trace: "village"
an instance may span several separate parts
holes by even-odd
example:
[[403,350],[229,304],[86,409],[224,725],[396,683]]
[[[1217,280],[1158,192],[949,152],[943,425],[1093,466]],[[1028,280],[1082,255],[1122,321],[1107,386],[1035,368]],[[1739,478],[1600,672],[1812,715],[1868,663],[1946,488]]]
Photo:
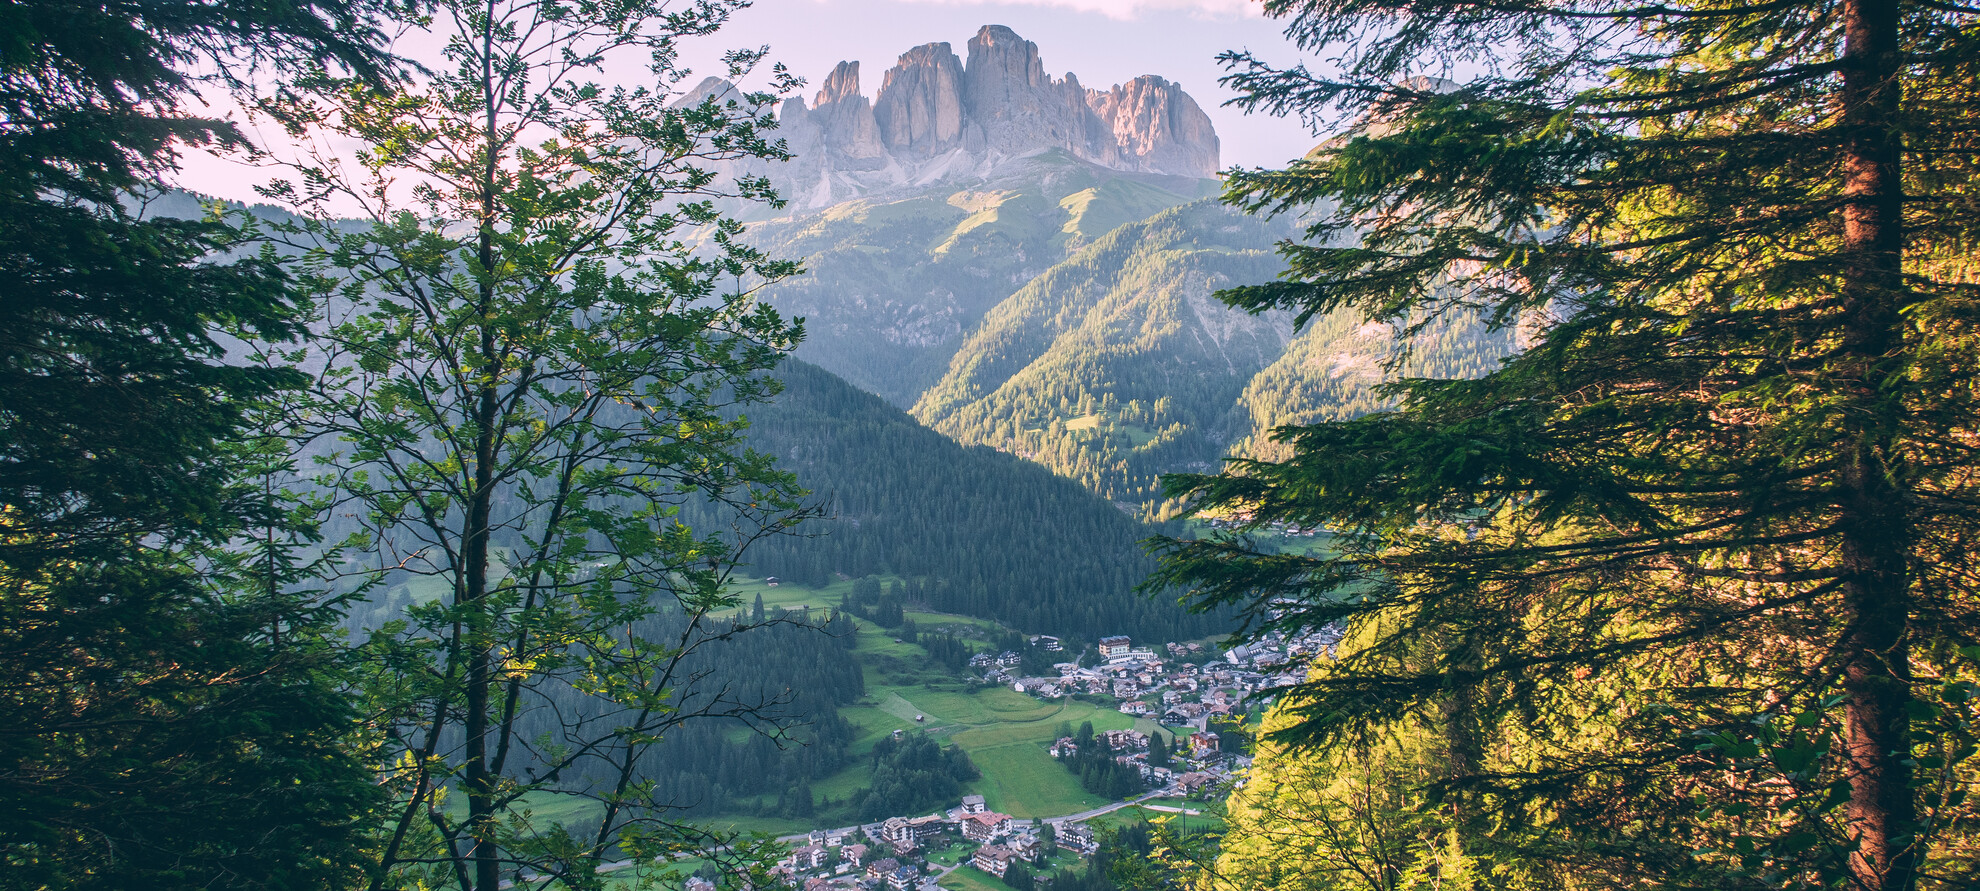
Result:
[[[1082,746],[1138,772],[1147,791],[1105,807],[1054,817],[1023,819],[989,810],[982,795],[966,795],[949,810],[921,815],[898,815],[876,822],[785,837],[794,848],[773,870],[780,884],[809,891],[935,891],[945,875],[969,867],[1022,889],[1097,852],[1100,841],[1094,823],[1125,807],[1191,815],[1228,792],[1251,759],[1225,738],[1250,719],[1263,694],[1297,679],[1294,667],[1333,644],[1329,638],[1289,642],[1273,636],[1219,655],[1199,643],[1168,643],[1159,648],[1138,647],[1126,636],[1109,636],[1098,642],[1098,659],[1054,663],[1054,677],[1026,677],[1015,673],[1024,659],[1016,652],[976,654],[968,663],[984,680],[1048,702],[1074,696],[1111,699],[1123,714],[1156,720],[1168,734],[1166,745],[1139,729],[1117,729],[1062,736],[1050,743],[1050,756],[1066,763],[1080,756]],[[1028,639],[1029,645],[1053,653],[1064,652],[1060,639],[1041,634]],[[690,878],[685,891],[714,891],[710,878]]]
[[[1222,657],[1200,661],[1206,650],[1201,643],[1165,644],[1167,659],[1152,648],[1136,648],[1126,636],[1103,637],[1097,648],[1102,661],[1092,666],[1067,661],[1052,665],[1054,677],[1021,677],[1012,672],[1022,663],[1018,653],[979,654],[971,659],[971,668],[983,671],[986,682],[1009,685],[1018,692],[1049,701],[1082,694],[1117,699],[1119,712],[1133,716],[1154,718],[1167,727],[1204,733],[1212,723],[1244,719],[1247,709],[1267,704],[1259,694],[1297,682],[1306,660],[1329,651],[1336,640],[1332,635],[1317,635],[1291,642],[1271,633],[1259,641],[1227,651]],[[1060,642],[1049,636],[1032,637],[1033,645],[1059,652]],[[1198,735],[1189,736],[1192,750],[1204,741]]]

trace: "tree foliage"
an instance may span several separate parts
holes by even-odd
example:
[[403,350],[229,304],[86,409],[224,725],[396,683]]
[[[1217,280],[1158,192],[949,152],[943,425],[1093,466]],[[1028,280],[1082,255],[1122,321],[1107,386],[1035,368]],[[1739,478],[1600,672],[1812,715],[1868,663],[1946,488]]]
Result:
[[[365,650],[376,668],[367,683],[394,808],[370,865],[372,888],[446,883],[489,891],[523,871],[535,882],[590,887],[606,855],[646,857],[689,843],[640,766],[665,734],[699,718],[722,718],[777,735],[787,726],[780,687],[765,696],[705,677],[695,654],[785,617],[738,623],[717,616],[740,606],[725,584],[744,549],[804,517],[792,479],[746,446],[732,409],[776,393],[768,373],[803,333],[753,296],[756,288],[796,270],[738,242],[739,226],[714,211],[716,198],[772,199],[760,180],[716,181],[713,162],[780,154],[767,139],[769,93],[677,102],[679,43],[716,32],[739,2],[442,2],[433,7],[434,32],[445,42],[420,78],[391,94],[321,72],[301,72],[260,107],[299,136],[336,136],[362,146],[354,158],[312,155],[270,193],[315,209],[316,218],[273,228],[311,251],[320,329],[310,350],[268,358],[322,369],[294,416],[344,550],[339,570],[347,585],[419,587],[405,618],[374,629]],[[593,82],[611,61],[628,57],[649,62],[654,87],[604,87]],[[729,508],[727,527],[694,529],[680,520],[682,505],[711,499]],[[321,209],[333,198],[366,208],[369,226],[329,221]],[[559,824],[531,816],[542,801],[568,801],[579,816]],[[761,52],[729,54],[730,76],[745,76]]]
[[301,294],[273,258],[242,252],[241,232],[219,220],[146,220],[133,205],[170,168],[179,144],[241,144],[233,128],[183,109],[199,65],[235,71],[306,60],[380,77],[385,60],[369,2],[233,2],[195,4],[16,2],[0,12],[0,261],[9,285],[0,307],[0,704],[0,887],[320,887],[346,880],[368,804],[368,771],[345,744],[352,714],[324,636],[336,615],[279,591],[289,572],[281,560],[258,566],[228,554],[242,535],[291,525],[251,478],[260,459],[243,432],[257,403],[306,379],[295,370],[250,368],[229,360],[228,342],[289,339],[299,333]]
[[854,812],[862,819],[870,820],[937,809],[958,798],[963,792],[963,784],[980,777],[980,773],[963,750],[954,746],[945,747],[923,733],[916,732],[899,740],[884,738],[875,743],[870,755],[875,769],[869,787],[856,794],[853,800]]
[[1415,379],[1397,386],[1398,410],[1280,431],[1286,461],[1234,461],[1222,475],[1172,479],[1169,492],[1262,523],[1325,525],[1341,533],[1329,557],[1261,553],[1240,534],[1166,544],[1159,582],[1190,586],[1200,604],[1244,604],[1254,627],[1300,633],[1344,623],[1354,644],[1287,697],[1278,738],[1339,756],[1368,737],[1418,728],[1444,737],[1445,765],[1414,794],[1447,807],[1464,855],[1611,886],[1913,888],[1970,886],[1974,644],[1974,384],[1974,89],[1980,34],[1972,8],[1942,3],[1467,3],[1442,0],[1286,0],[1267,4],[1299,45],[1340,59],[1333,74],[1230,55],[1247,106],[1360,125],[1287,169],[1237,175],[1230,198],[1258,212],[1314,211],[1303,241],[1283,247],[1291,271],[1280,282],[1223,293],[1233,306],[1315,315],[1349,308],[1409,330],[1461,312],[1530,333],[1527,349],[1478,381]]

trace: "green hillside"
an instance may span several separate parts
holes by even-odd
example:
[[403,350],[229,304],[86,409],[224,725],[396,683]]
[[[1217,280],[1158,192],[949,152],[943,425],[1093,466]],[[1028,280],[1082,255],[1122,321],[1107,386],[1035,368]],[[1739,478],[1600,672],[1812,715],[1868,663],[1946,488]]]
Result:
[[[1121,226],[1037,277],[990,312],[952,358],[946,375],[920,396],[912,412],[922,421],[963,443],[986,445],[1031,459],[1116,502],[1150,505],[1161,473],[1212,468],[1231,451],[1271,451],[1263,434],[1280,424],[1366,413],[1382,404],[1375,391],[1397,349],[1391,329],[1344,314],[1316,319],[1298,333],[1284,315],[1249,316],[1226,308],[1211,296],[1219,288],[1269,281],[1282,269],[1274,244],[1289,233],[1289,225],[1235,213],[1213,201],[1200,201]],[[1446,324],[1418,335],[1401,373],[1465,376],[1483,373],[1510,349],[1510,335],[1475,324]]]
[[1060,151],[1048,151],[1005,169],[995,181],[933,187],[921,194],[849,201],[818,213],[752,223],[751,239],[776,255],[805,260],[807,274],[766,289],[765,298],[784,312],[805,317],[809,336],[797,354],[904,408],[944,374],[950,358],[987,313],[1030,280],[1111,229],[1196,198],[1215,188],[1215,183],[1167,177],[1135,177],[1088,164]]
[[[883,401],[810,364],[791,359],[779,371],[787,389],[775,402],[750,409],[752,445],[778,461],[834,510],[835,517],[807,525],[803,534],[767,541],[749,551],[750,571],[817,587],[843,576],[894,575],[917,581],[918,600],[939,611],[989,618],[1022,630],[1086,637],[1123,633],[1164,640],[1196,639],[1229,630],[1221,618],[1188,613],[1171,601],[1144,598],[1132,590],[1153,566],[1138,544],[1154,531],[1098,497],[1032,463],[986,448],[960,446]],[[714,517],[690,517],[706,529]]]

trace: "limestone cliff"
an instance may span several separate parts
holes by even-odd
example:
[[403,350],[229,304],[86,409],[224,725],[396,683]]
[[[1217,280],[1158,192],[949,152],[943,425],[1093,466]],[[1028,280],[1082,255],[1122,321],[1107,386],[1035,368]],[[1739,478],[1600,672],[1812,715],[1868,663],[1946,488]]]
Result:
[[875,114],[883,144],[890,150],[906,156],[927,157],[956,148],[962,139],[964,110],[962,98],[964,67],[947,43],[929,43],[910,50],[885,75],[875,103]]
[[[1071,73],[1056,78],[1047,73],[1039,48],[1007,27],[988,24],[968,42],[963,59],[946,43],[929,43],[907,50],[885,74],[872,101],[861,92],[859,62],[841,62],[825,79],[809,105],[795,97],[780,106],[778,133],[795,156],[788,164],[749,164],[747,172],[772,176],[796,212],[819,209],[850,199],[897,193],[943,183],[961,185],[1034,175],[1025,164],[1055,151],[1079,162],[1122,173],[1201,179],[1217,174],[1220,143],[1209,118],[1178,85],[1148,74],[1105,90],[1088,89]],[[698,99],[732,87],[712,78],[690,94]]]

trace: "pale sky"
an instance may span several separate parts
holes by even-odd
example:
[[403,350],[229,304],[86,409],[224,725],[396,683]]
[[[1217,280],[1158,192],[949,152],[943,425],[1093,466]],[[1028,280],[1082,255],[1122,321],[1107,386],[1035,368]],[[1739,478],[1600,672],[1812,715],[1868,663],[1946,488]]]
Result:
[[[1277,166],[1302,154],[1319,140],[1300,122],[1243,113],[1221,104],[1233,95],[1216,83],[1223,71],[1214,56],[1227,49],[1251,49],[1271,60],[1292,62],[1296,55],[1275,23],[1263,17],[1249,0],[1036,0],[1032,3],[958,0],[757,0],[755,6],[736,15],[724,30],[698,48],[711,60],[724,48],[769,44],[772,57],[807,79],[806,100],[839,60],[861,61],[861,90],[870,98],[877,92],[883,74],[903,51],[923,43],[948,41],[959,56],[967,56],[966,43],[982,24],[1004,24],[1038,45],[1045,67],[1055,78],[1073,71],[1086,87],[1103,89],[1143,74],[1156,74],[1179,83],[1213,119],[1220,137],[1222,166]],[[188,152],[179,184],[221,198],[257,201],[251,186],[269,177],[229,160]],[[719,66],[708,64],[704,73],[720,74]],[[251,137],[266,140],[271,134],[250,133]]]

